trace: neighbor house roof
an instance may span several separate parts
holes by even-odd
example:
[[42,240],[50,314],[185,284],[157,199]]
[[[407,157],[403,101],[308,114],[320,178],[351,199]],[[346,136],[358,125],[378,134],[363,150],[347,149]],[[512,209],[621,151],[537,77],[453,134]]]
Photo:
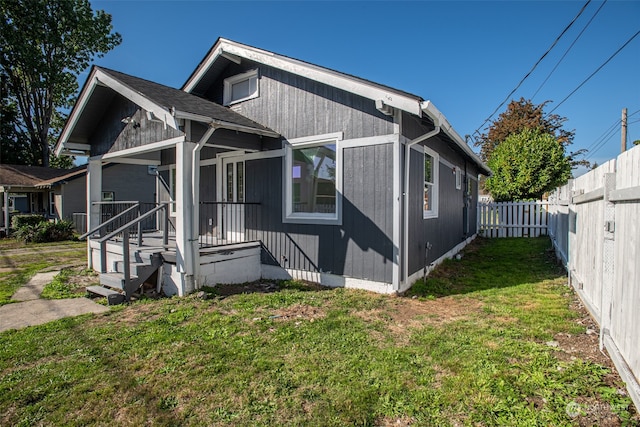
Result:
[[37,166],[17,165],[0,164],[0,186],[5,187],[33,187],[35,188],[47,185],[82,174],[86,169],[86,165],[72,169],[57,169]]

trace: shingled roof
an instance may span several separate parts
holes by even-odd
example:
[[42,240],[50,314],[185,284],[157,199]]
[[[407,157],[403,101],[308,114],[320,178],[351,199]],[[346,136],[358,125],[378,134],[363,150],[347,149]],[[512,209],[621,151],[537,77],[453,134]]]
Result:
[[153,102],[168,109],[175,108],[175,110],[207,117],[223,122],[255,129],[257,130],[273,132],[272,130],[230,109],[216,103],[178,89],[167,86],[106,68],[105,67],[94,67],[109,75]]
[[56,169],[37,166],[17,165],[0,164],[0,186],[8,187],[12,186],[19,187],[36,187],[47,186],[62,179],[73,177],[84,172],[87,166],[82,166],[72,169]]

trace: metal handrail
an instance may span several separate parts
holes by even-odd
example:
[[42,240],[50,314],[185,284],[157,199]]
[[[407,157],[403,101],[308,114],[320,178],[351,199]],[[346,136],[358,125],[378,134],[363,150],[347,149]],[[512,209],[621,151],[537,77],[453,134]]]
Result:
[[[118,234],[123,232],[129,229],[134,225],[151,216],[160,210],[164,209],[168,206],[168,202],[163,202],[158,206],[147,212],[133,219],[133,220],[99,239],[97,241],[101,243],[112,238]],[[165,227],[165,234],[167,234],[167,231]]]
[[[101,224],[95,228],[87,232],[77,239],[82,240],[109,225],[130,212],[140,207],[140,203],[138,202],[132,206]],[[94,204],[100,203],[99,201]]]
[[124,271],[124,278],[125,288],[129,284],[131,277],[130,257],[129,238],[129,229],[137,224],[139,229],[138,232],[138,247],[142,247],[142,233],[140,229],[140,225],[143,220],[153,215],[161,210],[165,210],[164,220],[163,245],[168,245],[168,203],[161,203],[156,207],[132,220],[126,224],[106,235],[96,240],[100,245],[100,272],[105,273],[107,269],[107,241],[119,234],[123,232],[122,251]]

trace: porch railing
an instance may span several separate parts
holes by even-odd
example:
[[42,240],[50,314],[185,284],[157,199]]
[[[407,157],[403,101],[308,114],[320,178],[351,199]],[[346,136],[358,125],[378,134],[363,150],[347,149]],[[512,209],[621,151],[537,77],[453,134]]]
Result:
[[228,244],[248,242],[258,240],[258,232],[261,228],[260,203],[201,201],[200,206],[199,243],[201,248],[210,247]]
[[93,205],[100,205],[100,215],[101,221],[99,225],[81,235],[80,240],[89,237],[103,237],[127,225],[135,224],[135,227],[129,226],[127,229],[129,234],[128,238],[137,238],[141,245],[143,232],[160,231],[167,237],[175,234],[175,229],[169,218],[168,207],[169,203],[120,202],[97,202]]
[[[132,201],[95,202],[94,205],[99,205],[100,209],[100,213],[101,223],[104,223],[118,216],[118,220],[112,222],[106,231],[109,232],[123,225],[153,209],[159,205],[155,203]],[[158,224],[158,219],[156,215],[147,216],[144,221],[140,223],[140,227],[141,231],[149,231],[161,229]],[[130,209],[135,206],[135,209]]]
[[142,239],[141,224],[149,218],[154,216],[158,213],[162,213],[164,219],[163,236],[163,245],[168,245],[168,232],[169,228],[168,219],[168,204],[164,203],[156,206],[150,210],[139,215],[130,221],[109,232],[104,231],[113,227],[113,224],[119,221],[129,213],[137,209],[136,205],[130,207],[124,211],[101,224],[97,227],[82,235],[79,239],[92,238],[100,244],[100,272],[104,274],[107,270],[107,242],[112,239],[122,241],[122,254],[124,262],[124,273],[125,283],[129,283],[130,279],[130,249],[129,245],[131,234],[137,235],[137,243],[138,247],[142,247]]

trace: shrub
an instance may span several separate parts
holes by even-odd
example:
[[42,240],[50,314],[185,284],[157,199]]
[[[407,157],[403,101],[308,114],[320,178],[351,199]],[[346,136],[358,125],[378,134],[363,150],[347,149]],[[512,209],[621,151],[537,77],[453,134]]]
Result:
[[73,238],[73,224],[71,221],[63,220],[58,222],[53,222],[41,221],[34,225],[23,225],[22,227],[18,228],[15,234],[16,239],[21,240],[27,243],[31,242],[36,243],[53,242],[58,241],[69,240]]
[[20,215],[16,215],[12,216],[11,221],[11,227],[16,230],[24,226],[33,226],[37,225],[45,220],[42,215],[32,214],[24,214]]

